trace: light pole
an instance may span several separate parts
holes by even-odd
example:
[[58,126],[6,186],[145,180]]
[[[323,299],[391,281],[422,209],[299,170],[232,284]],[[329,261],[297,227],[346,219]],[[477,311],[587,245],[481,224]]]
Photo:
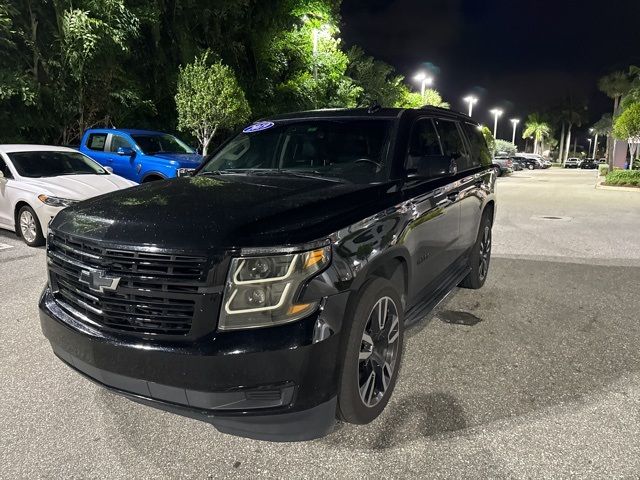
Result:
[[511,122],[513,126],[512,142],[515,146],[515,139],[517,126],[521,120],[513,118],[515,119],[511,119]]
[[490,111],[494,116],[494,130],[493,134],[495,139],[497,139],[497,131],[498,119],[503,113],[504,112],[500,109],[495,108]]
[[[329,25],[322,25],[321,28],[312,28],[312,40],[313,68],[313,72],[314,80],[318,81],[317,80],[318,73],[317,60],[317,56],[319,48],[319,40],[321,36],[326,36],[329,31]],[[304,16],[303,19],[304,21],[308,21],[308,17]]]
[[433,78],[429,76],[424,72],[419,72],[419,73],[415,75],[414,80],[418,82],[421,82],[421,96],[424,101],[426,89],[427,86],[431,86],[433,83]]
[[[592,158],[596,159],[597,155],[598,139],[598,133],[595,133],[594,143],[593,154]],[[592,128],[589,130],[591,134],[592,133],[594,132],[594,129]]]
[[469,111],[468,116],[471,117],[472,115],[473,107],[478,101],[479,100],[475,97],[470,95],[470,96],[465,97],[463,100],[469,104]]
[[587,153],[587,158],[590,154],[591,152],[592,142],[594,141],[590,138],[588,138],[589,146]]

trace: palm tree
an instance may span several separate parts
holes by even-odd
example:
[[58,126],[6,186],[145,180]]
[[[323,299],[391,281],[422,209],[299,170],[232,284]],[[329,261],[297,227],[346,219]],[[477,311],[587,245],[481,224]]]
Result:
[[[631,82],[627,73],[620,71],[615,71],[601,78],[598,83],[598,86],[600,90],[613,100],[614,104],[613,109],[613,118],[615,118],[617,114],[622,96],[626,94],[631,87]],[[613,139],[611,135],[608,135],[607,140],[607,150],[608,162],[611,170],[613,167],[613,150],[611,146]]]
[[597,157],[597,153],[598,137],[601,137],[611,135],[612,131],[612,119],[610,114],[604,114],[592,127],[591,129],[595,135],[594,146],[594,157]]
[[538,114],[530,114],[525,124],[525,128],[522,135],[523,140],[529,137],[534,137],[534,153],[537,154],[539,149],[539,145],[544,139],[550,135],[551,129],[549,125],[541,119]]

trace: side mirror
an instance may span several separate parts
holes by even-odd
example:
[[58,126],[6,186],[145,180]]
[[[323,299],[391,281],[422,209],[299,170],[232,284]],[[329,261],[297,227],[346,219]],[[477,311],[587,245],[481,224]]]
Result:
[[103,167],[109,174],[113,174],[114,172],[112,167],[106,166],[107,167]]
[[116,152],[117,155],[122,156],[127,156],[132,157],[135,153],[133,149],[129,147],[119,147]]

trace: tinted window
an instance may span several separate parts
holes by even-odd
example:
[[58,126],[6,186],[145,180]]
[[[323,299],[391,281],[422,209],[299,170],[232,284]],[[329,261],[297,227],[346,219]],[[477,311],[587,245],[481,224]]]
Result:
[[18,152],[8,154],[15,168],[20,176],[34,178],[81,174],[107,174],[107,172],[98,164],[82,154],[73,152],[58,152],[46,151],[44,152]]
[[168,153],[190,154],[195,152],[189,146],[174,136],[167,134],[163,134],[147,135],[140,134],[136,135],[131,135],[131,136],[145,154]]
[[113,135],[111,140],[110,151],[113,152],[117,152],[118,148],[122,147],[123,148],[132,148],[132,147],[129,141],[125,138],[121,136],[117,135]]
[[392,122],[388,120],[363,120],[337,119],[335,120],[310,120],[273,126],[265,130],[238,135],[207,163],[201,173],[230,170],[259,170],[264,173],[271,171],[286,171],[315,174],[341,178],[360,183],[367,183],[384,177],[388,159],[388,150],[392,128]]
[[4,160],[5,159],[0,158],[0,171],[3,173],[4,177],[9,179],[13,177],[9,169]]
[[469,156],[457,126],[456,122],[444,120],[436,120],[435,122],[440,139],[444,155],[449,158],[454,159],[457,163],[458,171],[466,170],[472,167]]
[[474,167],[481,165],[486,166],[491,165],[491,154],[486,143],[486,141],[482,132],[478,126],[470,124],[465,124],[465,129],[470,144],[472,157],[471,162]]
[[99,133],[93,133],[95,134],[90,134],[87,143],[87,147],[92,150],[103,151],[106,142],[107,134]]
[[410,157],[418,157],[438,155],[438,156],[442,155],[442,152],[438,135],[431,119],[423,119],[416,122],[413,129],[410,144]]

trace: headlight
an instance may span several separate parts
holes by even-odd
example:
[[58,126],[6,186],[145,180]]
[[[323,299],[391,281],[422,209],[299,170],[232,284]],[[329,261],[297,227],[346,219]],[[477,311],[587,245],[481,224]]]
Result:
[[267,256],[244,257],[232,259],[224,294],[223,306],[218,329],[227,330],[247,329],[279,325],[297,320],[309,314],[317,308],[318,302],[295,304],[295,298],[301,285],[326,267],[330,263],[331,247],[327,246],[305,252]]
[[39,200],[47,205],[55,207],[67,207],[73,204],[77,203],[77,200],[66,199],[57,197],[49,196],[42,194],[38,196]]

